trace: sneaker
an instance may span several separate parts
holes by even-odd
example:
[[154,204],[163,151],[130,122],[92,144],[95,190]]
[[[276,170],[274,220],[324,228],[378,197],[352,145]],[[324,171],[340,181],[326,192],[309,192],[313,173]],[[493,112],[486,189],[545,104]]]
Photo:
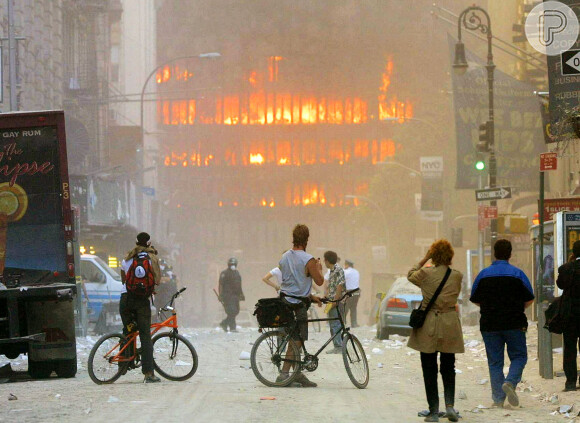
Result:
[[424,421],[427,422],[439,422],[439,413],[432,413],[425,417]]
[[454,422],[458,422],[459,418],[458,414],[454,408],[453,406],[446,406],[446,412],[445,416],[447,417],[449,421]]
[[340,347],[335,347],[332,349],[327,351],[326,354],[341,354],[342,352],[342,348]]
[[289,375],[288,373],[280,373],[276,380],[276,383],[282,383],[284,380],[288,379]]
[[161,381],[161,379],[153,374],[152,372],[151,374],[149,374],[145,375],[144,382],[145,383],[156,383]]
[[504,401],[499,401],[501,402],[493,402],[493,403],[491,407],[492,408],[504,408]]
[[515,389],[513,385],[509,382],[505,382],[502,386],[503,393],[504,392],[507,396],[507,397],[509,404],[515,407],[519,406],[519,399],[515,391]]
[[576,386],[572,386],[566,385],[563,391],[564,392],[576,391],[577,389],[577,387]]
[[302,373],[300,373],[296,379],[293,381],[299,384],[303,387],[317,387],[317,385],[316,383],[311,381]]

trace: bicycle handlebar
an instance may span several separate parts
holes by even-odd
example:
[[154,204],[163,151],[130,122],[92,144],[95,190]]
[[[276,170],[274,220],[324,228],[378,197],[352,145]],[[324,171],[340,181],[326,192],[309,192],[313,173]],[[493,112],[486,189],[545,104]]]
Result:
[[322,298],[321,301],[323,303],[336,303],[340,302],[346,298],[346,297],[350,297],[360,290],[360,288],[355,288],[355,289],[347,291],[343,294],[341,298],[333,300],[332,300],[328,298]]
[[[325,297],[320,299],[323,304],[324,303],[337,303],[345,299],[346,297],[350,297],[360,290],[360,288],[355,288],[355,289],[347,291],[343,294],[341,298],[334,300]],[[281,293],[283,294],[283,296],[294,298],[303,301],[310,301],[310,297],[300,297],[285,293]]]
[[158,314],[162,311],[169,311],[173,304],[176,298],[182,294],[187,288],[188,287],[184,287],[178,291],[172,296],[170,301],[164,306],[159,309]]

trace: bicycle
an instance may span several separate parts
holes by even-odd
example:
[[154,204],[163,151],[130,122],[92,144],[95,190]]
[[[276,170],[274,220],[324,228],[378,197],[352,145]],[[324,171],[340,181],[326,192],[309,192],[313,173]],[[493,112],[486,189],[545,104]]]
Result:
[[[184,287],[173,295],[168,303],[157,312],[160,322],[151,324],[151,331],[154,356],[154,368],[164,378],[174,381],[183,381],[192,377],[196,372],[198,365],[198,358],[195,348],[185,337],[178,333],[177,314],[173,306],[175,299],[187,289]],[[97,384],[104,384],[113,383],[129,370],[141,367],[141,348],[137,348],[138,331],[132,331],[126,336],[120,333],[112,333],[104,335],[97,341],[91,350],[88,360],[88,372],[91,379]],[[169,328],[171,331],[158,333],[162,328]],[[166,312],[171,312],[171,316],[167,317]]]
[[[341,328],[335,335],[330,337],[322,347],[314,354],[309,354],[300,333],[299,325],[306,320],[295,319],[285,327],[266,331],[257,339],[252,349],[250,358],[252,370],[259,381],[270,387],[282,387],[290,385],[298,376],[302,369],[311,372],[317,369],[319,360],[317,356],[338,336],[342,336],[342,353],[344,365],[351,382],[359,389],[364,389],[369,383],[369,368],[366,354],[360,342],[356,336],[350,333],[350,328],[345,327],[342,312],[339,307],[338,318],[313,319],[317,321],[329,321],[338,320],[341,324]],[[359,290],[358,288],[347,292],[338,300],[323,299],[322,303],[336,303],[337,308],[343,300]],[[280,381],[280,377],[283,367],[288,368],[288,377]],[[304,358],[300,359],[301,351],[294,341],[294,339],[300,340]],[[304,302],[305,298],[286,295]],[[311,319],[305,321],[311,323]]]

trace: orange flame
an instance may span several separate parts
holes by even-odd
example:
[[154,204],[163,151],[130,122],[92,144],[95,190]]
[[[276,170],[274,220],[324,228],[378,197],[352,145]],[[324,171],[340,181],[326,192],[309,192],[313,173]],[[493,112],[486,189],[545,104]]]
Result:
[[413,110],[412,105],[402,101],[399,101],[396,95],[391,98],[388,98],[388,93],[391,82],[394,67],[392,59],[389,57],[385,66],[385,68],[382,74],[382,82],[379,88],[378,103],[379,111],[379,119],[384,120],[395,119],[402,123],[405,119],[413,117]]
[[250,163],[253,164],[260,164],[260,165],[264,163],[264,158],[262,154],[261,153],[253,154],[250,153]]
[[179,165],[183,167],[234,166],[261,165],[294,166],[313,165],[331,163],[342,165],[353,162],[365,162],[375,164],[395,156],[399,147],[390,139],[371,140],[363,139],[356,139],[352,141],[324,140],[320,141],[310,140],[256,142],[251,142],[242,144],[250,151],[239,161],[236,150],[228,148],[223,151],[205,151],[202,155],[198,151],[182,152],[172,152],[164,157],[163,162],[166,167],[173,167]]

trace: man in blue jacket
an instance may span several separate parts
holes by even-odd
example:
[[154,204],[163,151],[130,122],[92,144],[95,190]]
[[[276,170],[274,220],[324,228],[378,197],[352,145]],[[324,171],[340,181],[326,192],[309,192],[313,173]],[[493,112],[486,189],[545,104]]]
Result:
[[[496,259],[493,264],[480,272],[473,284],[470,301],[481,308],[480,328],[486,349],[491,382],[493,407],[502,407],[507,396],[508,402],[513,406],[519,406],[519,400],[515,389],[520,380],[527,361],[526,334],[528,323],[524,310],[533,303],[534,297],[532,288],[528,279],[522,270],[510,264],[512,246],[509,240],[501,239],[494,244],[494,255]],[[504,362],[504,350],[506,346],[510,362],[509,371],[507,377],[503,374]]]

